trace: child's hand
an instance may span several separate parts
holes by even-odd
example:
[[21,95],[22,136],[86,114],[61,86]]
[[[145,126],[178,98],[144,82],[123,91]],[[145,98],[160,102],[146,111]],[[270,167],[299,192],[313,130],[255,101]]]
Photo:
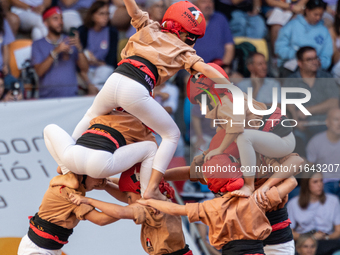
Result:
[[218,148],[216,149],[215,149],[211,151],[205,156],[204,161],[205,162],[211,159],[213,156],[222,154],[222,153]]
[[138,203],[145,206],[149,206],[150,205],[149,201],[150,203],[150,199],[144,200],[146,199],[140,199],[136,201]]
[[77,205],[84,204],[88,204],[88,198],[81,196],[77,194],[71,193],[70,195],[69,193],[69,197],[71,201],[71,202]]
[[255,199],[261,204],[266,205],[267,203],[267,198],[266,193],[269,189],[269,186],[268,186],[264,184],[254,192]]

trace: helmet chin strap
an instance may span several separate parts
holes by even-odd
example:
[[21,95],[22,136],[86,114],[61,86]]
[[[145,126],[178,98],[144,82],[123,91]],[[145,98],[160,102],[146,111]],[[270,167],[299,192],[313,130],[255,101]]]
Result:
[[196,40],[197,40],[198,36],[194,34],[188,32],[188,34],[186,38],[185,43],[191,46],[191,45],[195,44]]

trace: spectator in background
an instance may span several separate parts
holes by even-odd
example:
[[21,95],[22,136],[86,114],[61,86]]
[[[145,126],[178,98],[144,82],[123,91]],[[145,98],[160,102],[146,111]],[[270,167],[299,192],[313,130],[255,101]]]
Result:
[[[6,90],[10,90],[12,85],[16,82],[18,82],[18,80],[11,75],[9,65],[10,59],[9,44],[13,42],[15,39],[10,26],[3,10],[3,6],[1,4],[0,7],[0,59],[0,69],[2,77],[3,80],[4,78],[5,86]],[[24,86],[20,85],[21,89],[21,93]]]
[[338,1],[334,23],[333,26],[329,28],[330,33],[332,38],[333,44],[333,52],[334,52],[332,60],[334,65],[332,69],[332,73],[335,78],[340,78],[340,5]]
[[270,28],[270,40],[273,53],[275,50],[274,46],[277,39],[279,30],[286,24],[287,24],[290,19],[290,17],[287,21],[287,12],[291,12],[291,16],[299,14],[303,14],[304,9],[306,4],[308,0],[297,0],[293,1],[287,0],[280,1],[276,0],[264,0],[264,6],[262,6],[262,11],[264,15],[268,18],[267,23]]
[[322,255],[329,254],[340,249],[340,204],[338,198],[331,194],[325,194],[323,187],[322,173],[316,171],[322,170],[314,166],[315,171],[310,170],[310,171],[304,173],[301,180],[301,187],[299,196],[294,198],[289,201],[287,206],[289,218],[291,221],[291,227],[293,232],[294,240],[297,240],[301,234],[312,233],[315,239],[318,240],[318,247],[317,254]]
[[[294,87],[303,88],[309,90],[311,94],[311,99],[303,105],[313,115],[309,116],[304,115],[295,105],[291,104],[287,105],[287,108],[291,114],[294,120],[298,121],[295,131],[295,134],[301,137],[306,144],[312,136],[327,129],[324,123],[326,119],[327,113],[331,108],[338,107],[339,90],[334,80],[330,74],[324,71],[319,69],[320,63],[315,49],[311,47],[307,46],[299,49],[296,55],[297,56],[299,69],[285,80],[283,87]],[[289,93],[286,97],[291,99],[296,98],[303,98],[306,96],[302,93]]]
[[[318,134],[313,137],[310,141],[307,146],[307,158],[309,162],[316,164],[327,165],[327,168],[325,172],[323,170],[324,184],[324,189],[326,193],[331,193],[338,196],[340,199],[340,172],[335,169],[340,163],[339,155],[340,155],[340,108],[334,108],[329,110],[326,122],[327,127],[327,131]],[[332,170],[328,168],[330,166]]]
[[10,7],[11,1],[9,0],[2,0],[1,3],[0,3],[5,14],[6,19],[8,22],[11,28],[14,35],[16,35],[18,32],[20,25],[20,18],[15,14],[10,11]]
[[329,28],[333,25],[336,13],[337,8],[337,4],[338,0],[325,0],[326,5],[327,3],[326,11],[324,12],[323,19],[324,23],[327,28]]
[[286,77],[297,69],[296,58],[296,53],[302,46],[310,46],[315,49],[320,60],[322,69],[326,69],[330,66],[333,53],[332,40],[328,30],[323,24],[321,20],[323,14],[326,7],[326,4],[321,0],[309,0],[307,3],[304,15],[299,15],[294,19],[289,22],[280,30],[275,46],[275,52],[278,57],[278,66],[280,69],[281,77]]
[[243,36],[253,38],[264,38],[267,32],[266,24],[263,18],[259,14],[261,10],[261,0],[225,0],[221,0],[217,2],[217,7],[216,9],[224,13],[230,22],[230,28],[232,33],[234,37],[239,36]]
[[239,83],[237,85],[242,91],[248,94],[248,88],[253,88],[253,98],[257,101],[264,103],[270,107],[271,107],[272,103],[273,93],[273,88],[277,88],[277,93],[278,103],[280,103],[281,93],[281,87],[279,82],[271,78],[267,78],[267,73],[268,69],[264,54],[259,53],[255,52],[249,55],[246,61],[246,65],[250,73],[250,79],[244,79]]
[[[220,13],[215,11],[214,4],[214,0],[197,0],[197,6],[202,12],[206,20],[207,26],[205,36],[196,42],[194,48],[199,56],[203,58],[206,63],[215,61],[216,60],[220,60],[223,67],[229,70],[234,56],[235,50],[233,38],[231,33],[227,19]],[[225,71],[228,73],[228,70]]]
[[47,35],[47,29],[43,22],[42,15],[45,10],[51,5],[51,0],[11,0],[12,6],[11,11],[15,14],[19,16],[20,20],[20,28],[24,31],[31,31],[31,39],[36,40],[41,39]]
[[300,235],[296,242],[296,246],[297,254],[300,255],[314,255],[316,254],[317,246],[317,241],[313,236],[312,234],[304,234]]
[[[146,9],[149,14],[150,19],[157,21],[161,24],[162,19],[166,10],[165,0],[147,0],[146,3]],[[203,14],[204,16],[204,12],[202,10]]]
[[62,11],[63,20],[64,20],[63,28],[66,33],[70,32],[69,31],[72,27],[76,28],[80,27],[83,23],[83,19],[91,5],[96,1],[94,0],[58,0],[58,4]]
[[5,88],[4,77],[3,73],[1,71],[0,73],[0,102],[18,101],[23,99],[23,95],[20,84],[17,81],[16,85],[15,83],[8,89]]
[[32,49],[32,63],[39,78],[39,97],[43,98],[66,97],[77,96],[78,88],[76,75],[78,66],[81,72],[88,72],[88,63],[83,51],[81,43],[80,43],[78,34],[76,31],[74,37],[67,37],[62,34],[63,25],[63,21],[60,9],[57,7],[53,7],[44,12],[43,16],[45,24],[48,28],[48,35],[44,38],[33,42]]
[[89,70],[87,74],[90,82],[96,86],[100,90],[109,76],[113,73],[114,69],[117,65],[117,57],[118,31],[113,27],[108,25],[109,21],[109,4],[102,1],[96,1],[91,5],[85,18],[84,25],[79,28],[79,37],[90,66]]
[[123,0],[112,0],[113,5],[111,5],[110,10],[110,19],[111,25],[115,27],[120,31],[126,31],[130,26],[131,17],[128,14]]

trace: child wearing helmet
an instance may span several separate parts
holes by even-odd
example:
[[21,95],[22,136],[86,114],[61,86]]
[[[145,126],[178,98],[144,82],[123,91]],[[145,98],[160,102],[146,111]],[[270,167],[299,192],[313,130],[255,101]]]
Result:
[[[100,201],[90,198],[81,196],[77,194],[70,196],[71,201],[78,205],[80,204],[85,205],[90,204],[104,212],[108,212],[111,217],[118,219],[133,219],[136,224],[142,225],[140,238],[143,248],[147,254],[154,255],[164,254],[173,255],[191,255],[193,254],[186,243],[182,228],[182,221],[180,216],[175,216],[163,213],[156,213],[154,209],[136,203],[137,200],[141,198],[140,175],[140,162],[121,174],[118,183],[116,179],[113,183],[107,182],[105,190],[117,199],[130,205],[124,206]],[[160,191],[165,194],[171,200],[174,196],[174,189],[166,182],[162,180],[159,186]]]
[[[180,133],[176,124],[163,108],[151,97],[150,93],[155,86],[162,84],[181,69],[186,69],[189,73],[194,74],[198,72],[202,73],[216,82],[230,84],[218,71],[204,63],[193,48],[196,39],[204,36],[206,25],[202,12],[194,5],[186,1],[180,1],[169,7],[163,18],[162,25],[149,19],[148,13],[141,11],[134,0],[123,0],[128,12],[132,19],[131,23],[138,31],[131,37],[121,54],[123,60],[118,65],[114,72],[107,80],[102,89],[95,98],[93,103],[75,129],[72,136],[76,141],[89,125],[89,121],[95,117],[109,112],[119,106],[139,119],[162,137],[162,141],[158,149],[153,162],[152,173],[148,180],[141,180],[142,183],[149,183],[143,197],[148,198],[164,199],[159,191],[158,185],[176,149]],[[134,160],[134,155],[131,155],[131,160]]]
[[[242,115],[233,115],[233,94],[227,89],[221,89],[214,86],[216,82],[208,78],[203,74],[191,76],[188,82],[187,89],[187,94],[192,104],[202,105],[200,101],[202,92],[207,94],[209,111],[207,110],[206,118],[224,120],[222,124],[216,125],[218,130],[225,129],[225,135],[217,148],[206,152],[205,161],[209,160],[214,156],[224,153],[228,153],[228,147],[236,140],[239,151],[242,168],[245,184],[240,190],[236,190],[231,194],[239,196],[249,197],[254,190],[254,181],[256,170],[256,152],[271,158],[281,158],[293,152],[295,145],[295,140],[291,127],[286,127],[282,125],[282,120],[287,118],[281,114],[280,108],[277,108],[273,114],[263,116],[252,113],[248,107],[247,95],[244,93],[244,99],[245,113]],[[252,102],[254,108],[258,110],[268,110],[265,104],[258,102],[253,99]],[[215,64],[208,63],[227,78],[228,77],[224,70]]]

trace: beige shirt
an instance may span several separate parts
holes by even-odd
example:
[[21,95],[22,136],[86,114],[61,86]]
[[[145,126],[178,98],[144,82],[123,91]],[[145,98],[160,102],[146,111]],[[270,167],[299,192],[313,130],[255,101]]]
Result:
[[[258,129],[258,127],[256,128],[249,126],[248,123],[249,120],[259,120],[257,121],[253,121],[249,123],[253,126],[260,126],[263,116],[253,114],[249,109],[248,106],[247,94],[244,93],[244,103],[245,115],[233,115],[233,104],[227,95],[225,95],[221,98],[222,104],[218,104],[210,111],[206,113],[206,118],[213,119],[220,119],[227,120],[227,124],[219,124],[220,127],[226,130],[226,133],[240,133],[244,132],[244,125],[246,129]],[[266,104],[258,102],[253,99],[252,102],[255,109],[260,110],[267,110]],[[245,125],[243,124],[245,120]]]
[[117,130],[123,135],[125,139],[127,144],[144,141],[152,141],[156,143],[155,137],[149,129],[138,119],[129,113],[117,111],[114,111],[110,114],[96,117],[90,121],[90,126],[96,124],[100,124],[108,126]]
[[201,221],[209,227],[209,238],[211,245],[217,249],[221,249],[227,243],[234,240],[263,240],[268,237],[271,232],[271,226],[265,214],[265,212],[270,210],[278,205],[281,201],[281,200],[276,187],[272,187],[266,194],[268,199],[266,208],[256,202],[253,194],[248,198],[233,197],[228,193],[221,197],[206,201],[202,203],[189,203],[185,205],[188,218],[190,222]]
[[182,249],[186,246],[184,235],[182,229],[182,222],[180,216],[173,216],[168,214],[160,213],[156,215],[152,209],[141,205],[133,206],[134,212],[134,220],[136,224],[142,224],[141,235],[141,242],[144,249],[148,254],[153,255],[160,255],[174,252]]
[[85,220],[84,216],[95,208],[91,206],[84,204],[79,205],[79,206],[72,203],[69,198],[69,194],[73,193],[85,196],[85,189],[82,183],[77,190],[62,186],[49,186],[49,187],[44,196],[38,212],[39,217],[45,220],[65,228],[70,229],[74,228],[78,224],[80,220]]
[[196,55],[196,51],[178,38],[175,34],[165,32],[161,32],[161,27],[159,23],[149,19],[149,16],[147,12],[142,12],[139,18],[131,21],[131,24],[138,30],[134,35],[130,37],[128,43],[122,51],[121,54],[122,59],[135,55],[145,58],[157,67],[159,77],[156,86],[162,84],[175,74],[180,70],[183,69],[187,70],[191,75],[196,73],[191,67],[198,61],[204,62],[202,58]]

